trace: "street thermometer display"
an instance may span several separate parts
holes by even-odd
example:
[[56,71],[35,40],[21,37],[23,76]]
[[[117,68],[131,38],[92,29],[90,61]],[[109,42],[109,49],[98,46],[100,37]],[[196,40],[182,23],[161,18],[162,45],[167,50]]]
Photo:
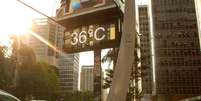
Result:
[[120,32],[118,28],[118,24],[115,22],[109,22],[111,23],[99,24],[93,24],[79,27],[71,29],[66,30],[64,36],[64,50],[71,53],[72,52],[88,51],[90,50],[106,48],[114,47],[119,45],[119,40],[120,35],[119,34]]

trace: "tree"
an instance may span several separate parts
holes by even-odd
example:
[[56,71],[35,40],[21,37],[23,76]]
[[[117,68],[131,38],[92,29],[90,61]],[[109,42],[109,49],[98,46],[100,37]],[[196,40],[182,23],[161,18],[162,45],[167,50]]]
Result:
[[[11,60],[14,60],[13,64],[12,64],[15,70],[17,70],[17,77],[15,89],[13,91],[19,98],[24,99],[29,99],[33,97],[37,99],[44,99],[49,100],[53,99],[52,95],[56,95],[55,94],[57,90],[57,74],[56,67],[55,67],[43,62],[36,62],[36,57],[33,50],[29,47],[21,42],[17,41],[14,37],[14,42],[12,46],[13,48],[12,54],[11,56]],[[20,43],[20,48],[19,46]]]
[[111,69],[107,69],[105,70],[106,74],[106,78],[105,76],[104,81],[103,88],[106,89],[111,87],[111,86],[113,75],[113,70]]
[[5,56],[4,47],[0,46],[0,88],[2,89],[6,82],[6,77],[7,79],[5,72],[6,74],[5,70],[5,66],[6,60]]
[[64,101],[93,101],[93,93],[89,91],[85,92],[75,91],[77,92],[71,92],[73,93],[70,92],[66,93],[65,98],[64,96]]
[[18,96],[24,99],[27,97],[33,97],[37,99],[43,99],[50,100],[55,98],[52,98],[52,95],[56,95],[55,94],[57,90],[57,76],[53,68],[51,68],[47,63],[41,62],[39,62],[33,65],[28,67],[24,66],[21,67],[19,74],[19,80],[17,88],[17,94],[19,94]]
[[0,89],[2,89],[15,95],[23,100],[27,98],[28,98],[28,100],[32,97],[36,98],[37,99],[45,99],[49,101],[54,101],[56,100],[54,96],[52,95],[57,95],[57,85],[58,71],[55,66],[53,66],[43,62],[36,62],[36,57],[33,50],[28,46],[19,41],[16,37],[13,37],[12,51],[12,55],[11,53],[9,58],[8,53],[8,48],[4,46],[0,46]]
[[114,67],[116,63],[119,50],[119,48],[112,48],[114,49],[110,49],[104,57],[103,55],[102,61],[101,59],[102,63],[109,62],[109,67],[110,65],[113,61],[113,65]]
[[11,62],[7,56],[6,58],[7,54],[6,56],[8,49],[6,46],[0,46],[0,89],[6,90],[10,90],[10,88],[12,81],[11,83],[12,79],[11,66]]

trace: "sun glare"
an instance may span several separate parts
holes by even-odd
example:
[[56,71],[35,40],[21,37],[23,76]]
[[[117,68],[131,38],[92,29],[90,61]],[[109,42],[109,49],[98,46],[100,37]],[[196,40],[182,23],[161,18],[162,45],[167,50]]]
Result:
[[26,34],[28,29],[30,28],[31,24],[32,18],[27,8],[20,4],[15,0],[5,0],[0,3],[0,29],[0,40],[3,44],[4,42],[6,37],[8,37],[13,34]]

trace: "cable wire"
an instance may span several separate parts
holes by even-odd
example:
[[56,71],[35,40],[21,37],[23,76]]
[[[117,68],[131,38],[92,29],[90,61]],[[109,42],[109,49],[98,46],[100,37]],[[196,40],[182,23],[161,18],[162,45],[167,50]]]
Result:
[[66,26],[64,26],[60,24],[54,19],[51,17],[50,17],[42,12],[29,5],[24,2],[20,0],[15,0],[22,4],[36,12],[46,17],[59,25],[63,26],[64,27]]

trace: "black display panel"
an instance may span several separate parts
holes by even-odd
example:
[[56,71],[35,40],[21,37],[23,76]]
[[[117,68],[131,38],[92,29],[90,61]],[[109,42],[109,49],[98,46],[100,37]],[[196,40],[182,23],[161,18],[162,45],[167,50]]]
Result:
[[66,30],[64,36],[64,44],[63,48],[65,52],[70,53],[80,52],[94,50],[94,49],[98,49],[109,48],[119,46],[120,40],[120,36],[121,30],[120,32],[118,24],[119,25],[117,21],[114,21],[110,22],[102,23],[98,24],[84,25],[79,27]]

